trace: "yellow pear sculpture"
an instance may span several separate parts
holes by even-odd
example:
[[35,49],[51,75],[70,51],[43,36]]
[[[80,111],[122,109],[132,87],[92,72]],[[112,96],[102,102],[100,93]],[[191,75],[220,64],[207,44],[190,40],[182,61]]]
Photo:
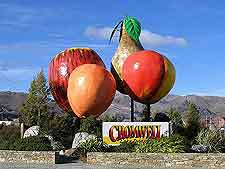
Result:
[[128,56],[135,52],[139,51],[144,50],[139,40],[140,35],[141,31],[141,27],[140,23],[136,18],[127,16],[129,17],[127,17],[117,25],[111,35],[110,39],[110,41],[115,31],[119,25],[121,25],[120,34],[119,44],[117,49],[112,59],[111,66],[111,71],[113,75],[116,80],[117,88],[117,90],[124,94],[126,94],[124,90],[122,79],[122,69],[124,62]]

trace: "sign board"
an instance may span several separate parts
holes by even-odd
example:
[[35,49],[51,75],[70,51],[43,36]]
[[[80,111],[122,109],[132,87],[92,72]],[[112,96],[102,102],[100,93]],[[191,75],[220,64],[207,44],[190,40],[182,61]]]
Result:
[[103,128],[102,126],[103,134],[103,142],[109,145],[118,145],[123,141],[131,141],[135,140],[140,141],[144,140],[148,138],[159,138],[163,135],[164,136],[169,136],[169,123],[167,122],[103,122]]

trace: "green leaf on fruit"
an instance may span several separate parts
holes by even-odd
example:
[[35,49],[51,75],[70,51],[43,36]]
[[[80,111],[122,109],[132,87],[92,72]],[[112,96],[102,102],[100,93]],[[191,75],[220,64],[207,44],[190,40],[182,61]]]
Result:
[[125,29],[128,34],[133,40],[137,42],[138,40],[139,42],[139,39],[141,31],[141,25],[140,23],[136,18],[128,16],[129,17],[126,17],[124,21],[125,27]]

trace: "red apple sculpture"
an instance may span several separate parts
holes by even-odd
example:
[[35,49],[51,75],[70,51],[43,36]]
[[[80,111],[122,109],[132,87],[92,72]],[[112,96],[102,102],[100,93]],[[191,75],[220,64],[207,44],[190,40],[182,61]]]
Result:
[[105,69],[104,67],[94,64],[85,64],[81,66],[80,66],[73,71],[70,76],[68,86],[68,99],[72,109],[75,114],[80,118],[84,118],[89,116],[90,115],[96,117],[98,116],[106,110],[110,105],[111,104],[116,92],[116,82],[112,74]]
[[175,69],[172,63],[164,56],[156,52],[148,50],[143,50],[145,51],[140,51],[132,54],[126,59],[123,66],[122,75],[123,82],[127,92],[133,99],[139,102],[146,104],[151,104],[155,103],[165,96],[166,96],[173,86],[175,81]]
[[50,88],[52,94],[56,102],[59,106],[61,108],[65,111],[67,112],[71,112],[72,111],[67,98],[67,93],[68,83],[69,77],[72,71],[79,66],[85,64],[96,64],[101,66],[105,69],[105,66],[103,62],[97,53],[93,50],[89,48],[69,48],[71,49],[67,49],[60,53],[55,56],[49,65],[48,75]]

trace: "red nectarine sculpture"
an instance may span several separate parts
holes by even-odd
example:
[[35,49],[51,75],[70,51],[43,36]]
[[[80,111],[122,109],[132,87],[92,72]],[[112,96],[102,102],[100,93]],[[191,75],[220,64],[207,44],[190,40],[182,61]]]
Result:
[[155,103],[161,99],[166,96],[173,86],[175,81],[175,69],[172,63],[164,56],[154,51],[145,50],[143,51],[136,52],[127,57],[123,65],[122,77],[125,88],[130,97],[139,102],[146,104],[151,104]]

